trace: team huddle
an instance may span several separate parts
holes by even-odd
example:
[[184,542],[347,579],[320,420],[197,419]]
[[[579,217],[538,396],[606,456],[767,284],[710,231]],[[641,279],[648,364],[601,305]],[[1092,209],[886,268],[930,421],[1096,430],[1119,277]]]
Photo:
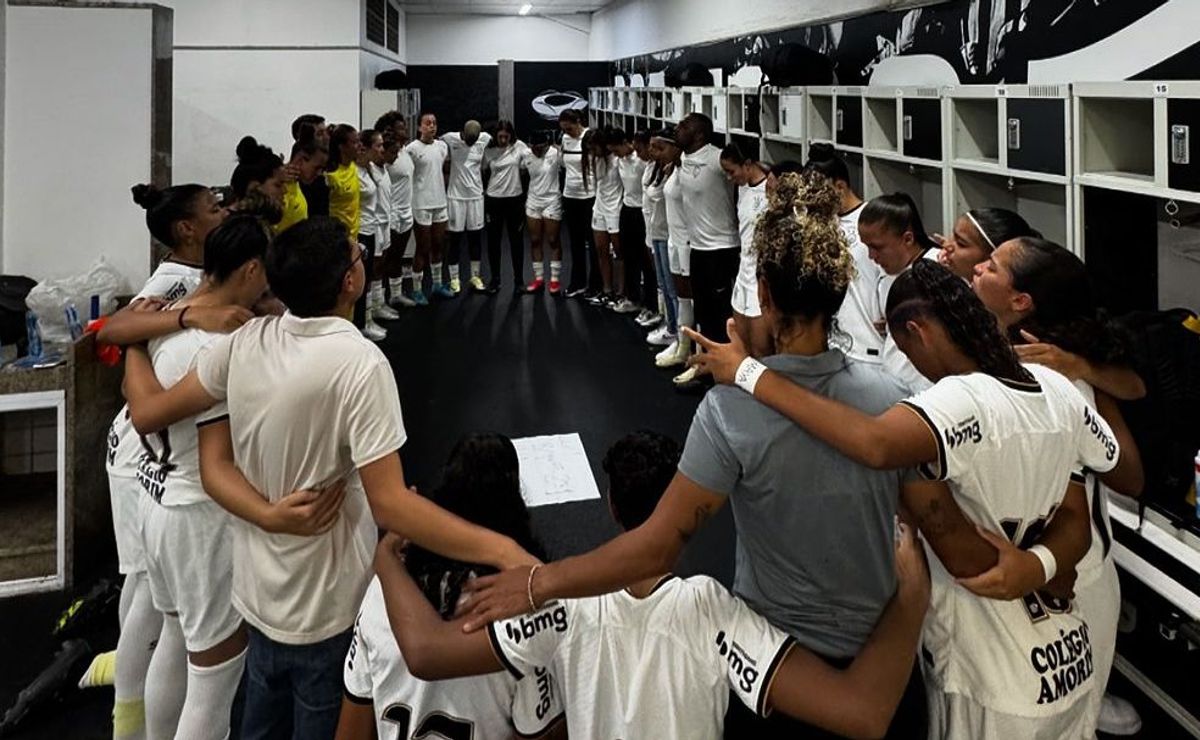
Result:
[[[710,120],[695,113],[671,131],[591,130],[571,111],[560,120],[561,135],[523,143],[506,121],[485,132],[476,122],[438,138],[436,116],[422,114],[415,141],[397,112],[363,132],[309,115],[296,120],[289,162],[247,136],[224,203],[205,185],[133,188],[152,236],[170,251],[132,303],[109,319],[99,340],[126,346],[124,407],[109,430],[108,473],[123,586],[115,674],[114,738],[643,738],[1093,738],[1114,656],[1120,598],[1107,513],[1108,490],[1138,496],[1144,480],[1137,448],[1115,402],[1146,393],[1119,336],[1103,323],[1082,262],[1009,211],[988,208],[962,214],[946,238],[928,235],[912,198],[899,192],[863,202],[837,152],[814,144],[808,162],[761,163],[735,145],[715,147]],[[396,309],[499,288],[503,237],[509,241],[515,291],[576,297],[636,318],[680,387],[706,389],[683,444],[656,432],[634,431],[604,453],[609,510],[623,533],[593,551],[550,562],[529,523],[514,443],[498,432],[465,434],[448,456],[439,487],[426,497],[408,486],[399,453],[407,440],[394,373],[377,342]],[[670,574],[688,542],[728,503],[738,536],[732,590],[709,577]],[[567,221],[571,277],[563,286],[560,222]],[[525,283],[524,231],[529,231],[534,279]],[[486,226],[491,279],[479,269]],[[464,243],[470,274],[459,274]]]

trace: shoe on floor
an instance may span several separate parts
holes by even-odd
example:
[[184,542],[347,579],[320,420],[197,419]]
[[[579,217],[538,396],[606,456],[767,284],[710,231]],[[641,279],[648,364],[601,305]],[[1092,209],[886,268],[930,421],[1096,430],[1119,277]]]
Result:
[[648,309],[643,309],[635,319],[635,323],[646,329],[652,328],[662,322],[662,317]]
[[87,669],[79,680],[78,685],[79,689],[104,686],[113,686],[115,678],[115,663],[116,651],[114,650],[96,655]]
[[375,342],[381,341],[386,338],[387,332],[372,320],[368,320],[362,332],[363,336]]
[[469,279],[469,284],[473,292],[482,293],[487,292],[488,288],[484,284],[482,280],[479,276],[474,276]]
[[374,318],[390,321],[399,319],[400,315],[397,311],[386,303],[381,303],[371,310]]
[[677,342],[677,335],[671,332],[665,324],[660,327],[649,334],[646,340],[649,345],[659,347],[665,347]]
[[1102,733],[1119,736],[1127,736],[1137,734],[1142,729],[1142,721],[1135,707],[1125,699],[1106,693],[1102,699],[1097,728]]
[[544,283],[543,279],[535,279],[524,287],[524,292],[528,294],[540,293],[543,289]]
[[701,377],[698,369],[694,367],[689,367],[681,373],[673,378],[673,383],[677,386],[685,385],[697,381]]
[[451,299],[455,297],[456,293],[450,288],[452,287],[445,284],[439,284],[432,289],[431,293],[433,298],[447,299]]
[[548,290],[550,295],[558,297],[562,293],[562,289],[559,281],[553,280],[549,282]]
[[607,298],[606,294],[602,292],[586,292],[583,297],[584,301],[594,306],[603,306]]
[[[495,280],[486,285],[483,292],[487,295],[496,295],[500,289],[500,284],[499,280]],[[517,285],[517,292],[520,293],[520,287]]]
[[396,293],[391,296],[390,305],[405,308],[410,308],[419,305],[415,300],[415,298],[400,293]]
[[612,310],[619,314],[630,314],[640,311],[639,306],[627,298],[622,298],[613,306]]
[[603,300],[600,306],[610,310],[614,310],[621,300],[615,293],[608,293],[603,295]]
[[461,281],[457,278],[452,278],[449,283],[449,288],[448,288],[452,295],[458,295],[461,291]]
[[655,366],[662,368],[667,368],[680,366],[686,362],[686,355],[680,351],[680,343],[678,339],[675,339],[662,351],[657,354],[655,360]]
[[415,290],[412,295],[411,299],[414,306],[429,306],[429,301],[423,290]]
[[574,299],[579,298],[586,300],[589,295],[589,291],[585,288],[577,288],[573,289],[570,289],[566,292],[565,297]]

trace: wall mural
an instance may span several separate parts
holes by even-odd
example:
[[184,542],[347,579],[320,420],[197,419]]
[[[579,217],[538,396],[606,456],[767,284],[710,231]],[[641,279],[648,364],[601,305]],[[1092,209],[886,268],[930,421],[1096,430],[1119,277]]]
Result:
[[[775,49],[787,44],[800,44],[831,59],[838,84],[849,85],[869,84],[879,70],[902,61],[907,84],[965,84],[1026,83],[1031,62],[1051,59],[1086,48],[1140,23],[1154,23],[1153,13],[1170,4],[1174,11],[1195,14],[1195,0],[955,0],[940,5],[906,11],[880,12],[844,21],[739,37],[713,43],[626,58],[612,63],[611,74],[628,76],[665,72],[669,80],[689,65],[723,69],[727,79],[743,67],[760,64]],[[1200,24],[1185,49],[1170,50],[1143,43],[1131,53],[1145,55],[1144,63],[1130,60],[1137,69],[1129,77],[1155,69],[1168,78],[1200,78]]]

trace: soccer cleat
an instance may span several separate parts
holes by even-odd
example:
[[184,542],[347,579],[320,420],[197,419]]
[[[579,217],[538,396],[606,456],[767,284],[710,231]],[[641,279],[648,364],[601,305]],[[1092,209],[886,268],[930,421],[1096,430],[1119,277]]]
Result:
[[612,307],[613,311],[619,314],[631,314],[639,311],[639,306],[627,298],[620,298]]
[[677,341],[677,335],[671,332],[665,324],[660,327],[649,334],[646,339],[647,343],[652,346],[666,347]]
[[[544,283],[543,279],[535,279],[525,287],[524,292],[528,294],[540,293],[543,289]],[[554,292],[552,288],[551,292]]]
[[562,294],[562,289],[560,283],[556,280],[551,280],[549,284],[549,294],[556,297]]
[[471,277],[469,283],[473,292],[482,293],[487,292],[487,288],[480,277],[476,275]]
[[447,299],[453,299],[456,295],[454,291],[452,291],[451,287],[443,283],[434,287],[432,291],[432,295],[434,298]]
[[429,306],[429,301],[423,290],[415,290],[412,295],[412,302],[414,306]]
[[449,290],[453,296],[457,296],[461,291],[461,281],[457,278],[451,278],[449,285]]
[[374,318],[390,321],[399,319],[400,315],[397,311],[386,303],[381,303],[372,308],[372,314]]
[[364,337],[376,342],[381,341],[386,338],[387,332],[371,319],[368,319],[362,333]]

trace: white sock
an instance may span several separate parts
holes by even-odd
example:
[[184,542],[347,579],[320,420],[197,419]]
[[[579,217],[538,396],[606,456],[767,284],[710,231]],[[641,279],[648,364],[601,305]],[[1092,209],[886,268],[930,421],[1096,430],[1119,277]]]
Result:
[[175,737],[180,715],[184,704],[187,690],[187,650],[178,617],[164,616],[161,635],[147,675],[145,698],[145,710],[147,737],[155,740]]
[[414,272],[411,263],[409,264],[404,264],[402,267],[402,274],[400,279],[403,280],[407,279],[410,280],[414,277]]
[[450,277],[453,282],[459,280],[460,274],[460,266],[457,264],[452,264],[449,268]]
[[695,329],[694,303],[693,299],[680,297],[678,300],[678,323],[680,327],[684,326]]
[[[443,263],[436,262],[431,264],[432,272],[432,284],[436,286],[444,284],[444,280]],[[457,267],[451,269],[455,276],[457,273]]]
[[544,279],[544,266],[542,262],[535,262],[532,267],[535,280],[540,281]]
[[550,263],[551,271],[551,280],[555,282],[559,281],[560,276],[561,272],[561,261],[552,260]]
[[666,318],[667,315],[664,291],[659,287],[657,294],[657,307],[658,305],[657,314]]
[[481,260],[471,260],[470,263],[471,279],[481,276]]
[[[148,670],[162,626],[162,615],[154,609],[149,591],[146,572],[127,574],[123,587],[122,602],[126,601],[125,592],[129,593],[124,622],[118,641],[114,685],[114,722],[117,729],[125,734],[114,733],[114,737],[136,739],[145,738],[144,722],[141,717]],[[129,720],[131,714],[137,716]]]
[[391,278],[389,281],[389,288],[391,295],[394,300],[403,294],[403,278]]
[[189,740],[225,740],[230,734],[230,718],[233,701],[242,675],[246,659],[246,650],[224,663],[209,667],[199,667],[189,663],[187,670],[187,696],[179,719],[176,737]]
[[373,307],[380,307],[384,301],[384,290],[382,280],[371,282],[371,301]]

